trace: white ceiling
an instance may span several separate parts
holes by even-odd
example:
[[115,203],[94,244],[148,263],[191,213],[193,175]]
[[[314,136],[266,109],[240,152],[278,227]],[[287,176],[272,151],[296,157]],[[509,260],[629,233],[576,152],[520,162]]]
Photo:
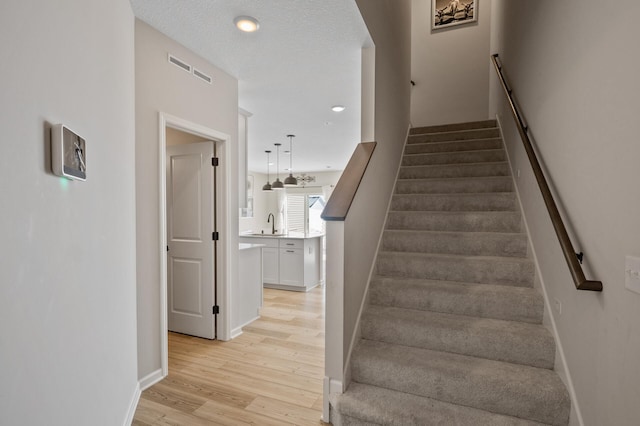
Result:
[[[239,107],[253,114],[249,121],[248,167],[250,171],[266,173],[266,149],[275,151],[274,142],[282,143],[281,152],[290,148],[286,134],[296,134],[293,143],[293,173],[343,170],[360,137],[360,63],[362,47],[371,44],[370,37],[354,0],[130,0],[136,16],[203,57],[239,80]],[[260,30],[254,33],[242,33],[234,27],[233,19],[241,15],[254,16],[260,23]],[[280,169],[288,168],[289,156],[280,154]],[[334,113],[330,108],[338,103],[347,107],[342,113]]]

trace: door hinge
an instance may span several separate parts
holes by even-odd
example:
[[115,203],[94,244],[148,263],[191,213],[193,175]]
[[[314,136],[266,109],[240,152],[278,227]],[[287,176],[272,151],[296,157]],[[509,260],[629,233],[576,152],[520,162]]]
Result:
[[212,240],[214,241],[218,241],[219,239],[219,232],[217,231],[213,232],[212,233]]
[[166,251],[169,252],[169,247],[168,244],[166,247]]
[[219,161],[218,157],[212,157],[212,166],[217,167],[219,165]]
[[212,313],[215,315],[219,314],[219,307],[218,305],[214,305],[212,308]]

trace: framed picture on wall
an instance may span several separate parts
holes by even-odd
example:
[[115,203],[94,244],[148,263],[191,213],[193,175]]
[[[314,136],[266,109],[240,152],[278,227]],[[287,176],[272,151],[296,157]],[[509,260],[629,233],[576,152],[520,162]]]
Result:
[[432,14],[431,21],[433,30],[438,29],[445,28],[462,24],[477,22],[477,0],[432,0]]

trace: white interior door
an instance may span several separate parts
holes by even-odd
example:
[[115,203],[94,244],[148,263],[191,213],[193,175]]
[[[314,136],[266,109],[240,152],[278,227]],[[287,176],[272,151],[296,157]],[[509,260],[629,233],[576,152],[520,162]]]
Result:
[[168,330],[209,339],[215,338],[215,320],[213,312],[215,301],[215,248],[212,239],[215,224],[214,215],[214,168],[211,161],[214,156],[214,142],[204,142],[183,145],[167,146],[167,237],[168,247],[167,270]]

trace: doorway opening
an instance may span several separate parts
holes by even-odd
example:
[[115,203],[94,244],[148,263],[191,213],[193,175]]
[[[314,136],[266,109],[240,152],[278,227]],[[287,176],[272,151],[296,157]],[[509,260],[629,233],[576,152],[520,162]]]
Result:
[[[212,320],[210,338],[228,339],[229,311],[229,276],[232,272],[231,264],[234,251],[230,247],[231,234],[236,231],[231,229],[230,194],[228,188],[232,169],[230,159],[229,135],[217,131],[161,112],[159,116],[159,170],[160,190],[159,197],[160,231],[160,266],[161,354],[162,376],[168,376],[168,339],[169,325],[168,268],[188,278],[203,273],[203,268],[210,268],[211,284],[212,288],[214,279],[220,284],[204,296],[207,300],[197,300],[201,295],[199,287],[194,284],[183,294],[172,300],[172,312],[176,313],[175,302],[182,318],[192,319],[202,315],[206,303],[211,305],[207,317]],[[168,219],[174,220],[167,213],[168,192],[167,181],[168,172],[167,147],[208,146],[217,158],[216,179],[211,181],[211,191],[217,195],[211,205],[211,222],[215,227],[210,235],[208,229],[197,229],[202,225],[182,224],[170,246],[168,235]],[[212,250],[210,266],[184,256],[176,256],[177,260],[171,259],[167,250],[174,246],[179,251],[185,248],[175,244],[177,239],[182,243],[200,239],[204,241],[207,234]],[[183,161],[176,167],[185,169],[189,164],[194,165],[193,158],[183,157]],[[193,212],[183,211],[177,216],[188,219]],[[187,185],[193,192],[198,185]],[[220,314],[213,314],[216,305]],[[195,239],[195,234],[203,236]],[[213,245],[213,238],[218,238]]]

